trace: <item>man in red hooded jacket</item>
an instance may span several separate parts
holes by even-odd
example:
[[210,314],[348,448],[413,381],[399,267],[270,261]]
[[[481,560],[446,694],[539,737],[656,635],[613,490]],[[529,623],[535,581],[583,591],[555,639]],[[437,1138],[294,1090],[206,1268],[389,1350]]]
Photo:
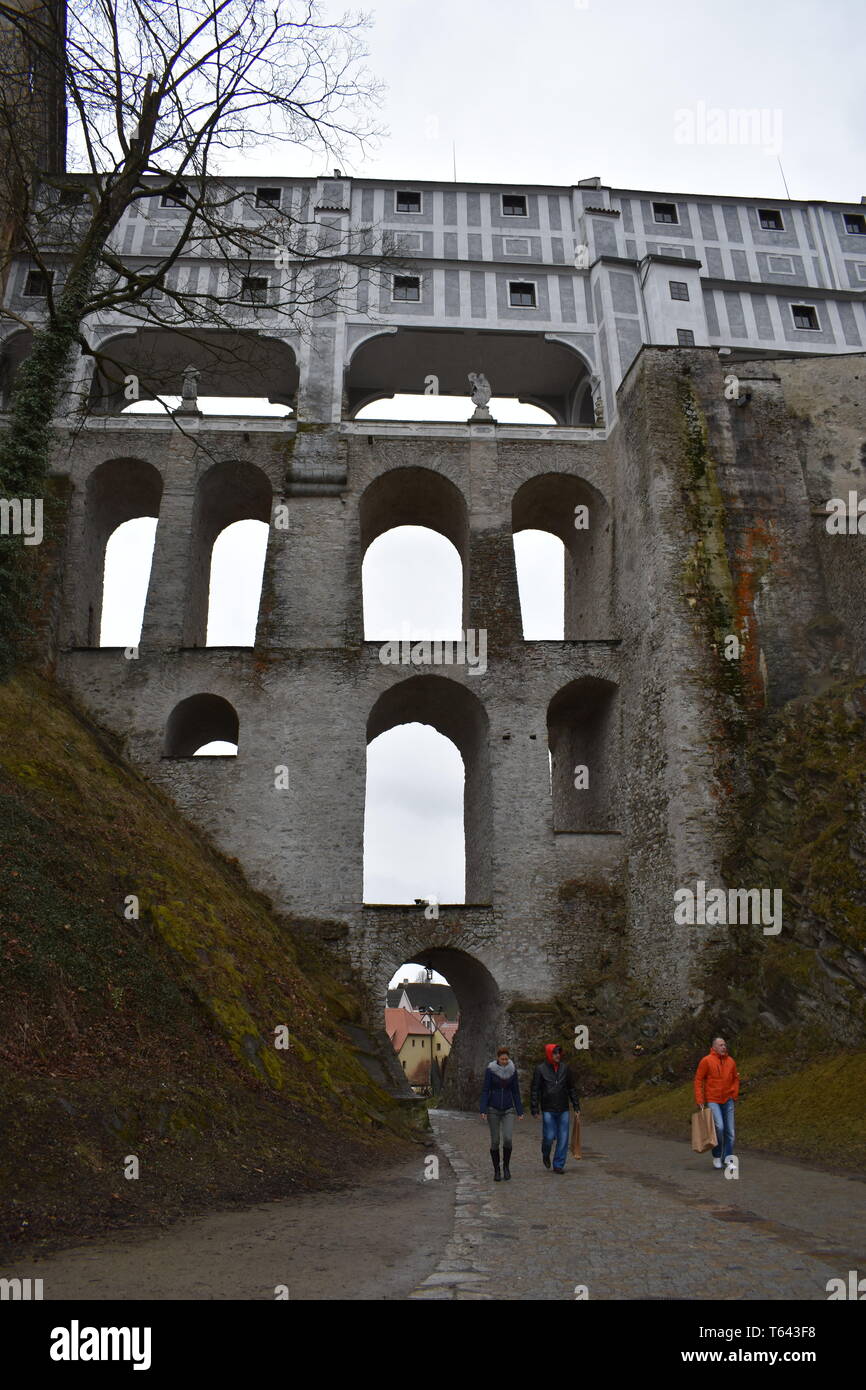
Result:
[[694,1079],[695,1100],[701,1109],[708,1104],[712,1112],[718,1142],[712,1150],[714,1168],[722,1169],[727,1159],[733,1152],[735,1133],[734,1106],[739,1094],[739,1076],[735,1061],[729,1054],[725,1040],[718,1036],[713,1041],[710,1052],[699,1062]]
[[559,1044],[552,1043],[545,1046],[546,1061],[537,1065],[532,1078],[530,1106],[532,1115],[537,1118],[540,1109],[543,1121],[542,1156],[545,1168],[551,1168],[550,1151],[555,1139],[556,1147],[553,1159],[553,1171],[561,1174],[564,1170],[568,1145],[569,1125],[569,1100],[579,1114],[580,1103],[568,1065],[562,1063],[562,1050]]

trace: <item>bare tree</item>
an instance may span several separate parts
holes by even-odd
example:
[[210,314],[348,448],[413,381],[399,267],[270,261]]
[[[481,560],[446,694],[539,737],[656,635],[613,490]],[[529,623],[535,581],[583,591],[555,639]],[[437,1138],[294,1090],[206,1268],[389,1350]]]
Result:
[[[5,200],[18,204],[19,245],[40,278],[40,312],[26,316],[6,308],[3,315],[32,330],[32,347],[16,372],[9,402],[9,426],[0,439],[0,497],[39,496],[54,445],[51,425],[78,350],[93,357],[105,381],[122,381],[126,364],[95,349],[87,327],[93,315],[110,312],[181,333],[249,324],[250,306],[242,300],[255,298],[256,267],[267,261],[278,269],[268,305],[292,316],[294,326],[337,303],[352,276],[363,275],[390,250],[366,227],[346,238],[331,225],[300,220],[278,206],[253,207],[224,174],[226,161],[264,146],[306,148],[343,163],[379,134],[371,122],[379,88],[364,68],[366,16],[346,14],[328,23],[315,0],[78,0],[66,21],[64,5],[47,0],[29,6],[0,0],[0,24],[20,41],[0,53],[4,95],[0,100],[0,146],[7,148]],[[34,74],[63,86],[69,118],[70,171],[34,178],[31,145],[20,125],[21,100],[34,87]],[[171,244],[145,265],[126,266],[117,235],[121,218],[135,203],[157,196],[177,210]],[[21,626],[26,593],[21,547],[0,535],[0,674],[11,669],[11,643]],[[193,291],[178,272],[182,257],[206,255],[223,269],[217,290]]]

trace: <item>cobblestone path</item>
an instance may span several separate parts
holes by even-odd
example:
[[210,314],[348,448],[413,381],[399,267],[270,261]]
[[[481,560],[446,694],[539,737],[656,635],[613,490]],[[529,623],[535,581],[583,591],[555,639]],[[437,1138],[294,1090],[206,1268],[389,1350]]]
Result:
[[866,1274],[866,1182],[858,1178],[832,1175],[798,1164],[739,1152],[740,1177],[734,1181],[712,1167],[710,1156],[692,1154],[689,1145],[606,1124],[584,1126],[582,1160],[569,1159],[563,1177],[542,1167],[540,1122],[528,1116],[515,1124],[512,1182],[493,1184],[487,1125],[475,1114],[436,1110],[430,1115],[441,1147],[448,1156],[458,1178],[454,1232],[435,1271],[409,1295],[415,1299],[476,1299],[574,1300],[581,1285],[589,1299],[706,1299],[827,1300],[826,1282],[855,1268]]

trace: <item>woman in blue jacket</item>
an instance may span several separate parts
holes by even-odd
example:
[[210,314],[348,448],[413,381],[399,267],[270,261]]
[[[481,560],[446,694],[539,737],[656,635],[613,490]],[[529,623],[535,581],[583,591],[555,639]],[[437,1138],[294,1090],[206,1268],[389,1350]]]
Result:
[[[481,1117],[487,1119],[490,1131],[491,1145],[490,1152],[494,1169],[494,1181],[509,1180],[514,1117],[515,1113],[522,1119],[524,1113],[520,1095],[517,1071],[506,1046],[497,1048],[496,1060],[489,1063],[485,1071],[484,1084],[480,1105]],[[502,1173],[500,1173],[500,1138],[502,1145]]]

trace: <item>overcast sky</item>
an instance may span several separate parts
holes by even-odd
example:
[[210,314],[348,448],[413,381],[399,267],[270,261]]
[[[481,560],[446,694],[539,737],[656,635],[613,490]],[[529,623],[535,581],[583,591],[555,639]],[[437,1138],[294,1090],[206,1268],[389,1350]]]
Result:
[[[388,87],[381,115],[391,134],[366,161],[351,160],[345,170],[358,176],[451,180],[453,143],[459,180],[569,185],[594,174],[613,186],[647,190],[785,196],[776,156],[781,158],[791,198],[858,201],[866,191],[863,136],[866,123],[866,25],[862,0],[576,0],[479,0],[470,6],[459,0],[381,0],[370,8],[375,24],[367,39],[371,68]],[[702,111],[756,109],[766,113],[767,138],[757,145],[700,143]],[[255,168],[280,173],[321,172],[320,161],[282,154],[285,170],[263,155]],[[688,126],[682,112],[694,113],[693,143],[687,143]]]
[[[483,0],[471,6],[455,1],[379,0],[368,40],[371,68],[388,87],[380,117],[391,133],[366,161],[347,160],[346,172],[369,178],[451,180],[486,182],[571,184],[597,174],[608,185],[645,190],[784,197],[780,160],[791,198],[857,201],[865,194],[866,36],[863,0],[692,0],[587,0],[543,0]],[[369,756],[365,897],[369,901],[407,901],[431,893],[446,901],[462,897],[462,767],[458,753],[432,730],[411,726],[375,741]],[[368,636],[400,635],[407,620],[420,638],[430,623],[447,622],[448,580],[439,549],[417,532],[376,544],[366,566]],[[522,595],[527,636],[561,636],[562,555],[532,540],[523,546]],[[324,173],[322,158],[282,151],[244,160],[243,172],[284,175]],[[250,599],[242,577],[257,572],[248,538],[226,562],[226,588],[214,606],[242,608]],[[743,144],[736,112],[758,110],[757,138]],[[217,637],[222,642],[242,641],[242,615],[237,611]],[[721,114],[727,138],[711,143]],[[129,642],[115,627],[103,640]],[[389,414],[382,404],[369,414]]]

